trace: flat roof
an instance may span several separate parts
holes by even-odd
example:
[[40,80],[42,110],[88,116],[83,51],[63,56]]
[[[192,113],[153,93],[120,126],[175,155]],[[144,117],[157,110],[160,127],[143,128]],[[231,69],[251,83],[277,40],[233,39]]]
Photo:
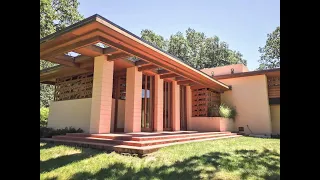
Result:
[[[158,66],[178,74],[191,80],[192,81],[197,82],[208,85],[208,87],[214,86],[215,87],[219,86],[219,89],[226,90],[230,89],[229,86],[204,73],[201,71],[190,66],[180,59],[169,53],[146,41],[134,34],[121,27],[105,18],[97,14],[96,14],[85,19],[66,28],[40,39],[40,58],[47,60],[43,57],[48,55],[51,52],[56,52],[56,49],[61,50],[63,47],[63,43],[67,44],[66,42],[72,40],[77,37],[84,36],[92,31],[96,30],[95,35],[103,37],[109,37],[113,38],[115,35],[120,41],[114,42],[114,40],[110,40],[109,42],[113,41],[111,46],[117,46],[117,48],[133,55],[150,63],[153,63]],[[133,47],[136,49],[129,52],[128,50],[119,48],[123,46],[126,42],[128,46]],[[140,56],[142,51],[144,53],[148,50],[149,54],[147,55],[142,54],[143,57]],[[140,47],[138,52],[135,47],[142,45],[144,47]],[[88,26],[93,23],[97,23],[90,27]],[[41,70],[43,71],[49,72],[50,70]],[[155,58],[148,58],[150,57],[157,57]],[[73,33],[73,32],[77,31],[77,33]],[[56,70],[54,67],[52,70]],[[197,80],[196,76],[199,76]],[[72,34],[70,36],[70,31]],[[85,38],[82,42],[86,40]],[[70,42],[68,47],[70,47]]]
[[214,77],[219,80],[224,79],[236,78],[243,77],[259,75],[263,75],[264,74],[268,76],[268,77],[279,76],[280,76],[280,68],[275,68],[273,69],[261,70],[245,72],[230,74],[215,76]]

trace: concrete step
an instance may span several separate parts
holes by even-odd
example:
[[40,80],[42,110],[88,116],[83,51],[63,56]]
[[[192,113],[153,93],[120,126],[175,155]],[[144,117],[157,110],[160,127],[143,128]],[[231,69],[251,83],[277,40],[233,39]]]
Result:
[[169,136],[167,135],[151,136],[134,137],[132,137],[132,140],[135,141],[144,141],[157,140],[172,139],[176,138],[193,137],[199,136],[212,135],[229,134],[231,134],[231,132],[203,132],[199,133],[200,132],[196,133],[182,134],[171,135]]
[[202,133],[199,136],[200,132],[199,134],[191,136],[192,135],[184,136],[176,136],[164,139],[155,139],[157,140],[150,139],[152,140],[136,141],[132,140],[132,141],[117,140],[111,139],[102,138],[88,137],[65,136],[54,136],[53,139],[57,139],[68,140],[76,141],[89,142],[102,143],[118,145],[139,146],[137,147],[150,146],[160,144],[164,144],[176,142],[182,142],[192,140],[204,139],[217,137],[230,136],[237,135],[234,133],[214,133],[216,134],[209,133],[211,134],[206,133]]
[[212,140],[216,140],[230,138],[240,137],[242,135],[227,135],[229,136],[225,136],[197,139],[180,142],[172,142],[170,143],[153,145],[140,147],[134,146],[123,145],[119,145],[103,143],[92,142],[82,141],[78,141],[65,139],[45,138],[40,138],[41,141],[58,143],[59,144],[63,144],[76,146],[87,147],[98,149],[106,150],[110,151],[114,151],[118,153],[126,153],[142,155],[146,154],[151,153],[163,147],[187,143],[198,142]]
[[206,132],[188,131],[184,132],[179,131],[181,132],[170,132],[150,133],[139,133],[113,134],[114,133],[106,134],[96,134],[76,133],[67,133],[66,136],[79,137],[91,137],[105,139],[122,140],[131,141],[129,140],[136,141],[146,141],[150,140],[167,139],[178,138],[190,136],[198,136],[216,134],[221,134],[232,133],[227,131],[225,132]]

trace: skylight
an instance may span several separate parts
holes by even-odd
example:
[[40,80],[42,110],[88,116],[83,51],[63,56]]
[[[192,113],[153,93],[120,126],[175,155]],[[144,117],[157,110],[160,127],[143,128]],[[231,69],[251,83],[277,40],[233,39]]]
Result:
[[98,43],[94,45],[97,46],[101,48],[105,48],[110,47],[102,43]]
[[134,56],[131,56],[126,59],[129,60],[133,62],[136,62],[140,60],[140,59]]
[[72,51],[65,54],[72,57],[76,57],[82,55],[80,54]]

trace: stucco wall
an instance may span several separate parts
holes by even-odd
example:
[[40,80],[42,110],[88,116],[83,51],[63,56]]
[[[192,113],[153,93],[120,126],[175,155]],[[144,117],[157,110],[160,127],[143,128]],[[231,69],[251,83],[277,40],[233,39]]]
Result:
[[271,115],[272,129],[272,134],[276,134],[274,135],[280,134],[280,105],[271,105],[270,108]]
[[252,76],[236,78],[220,80],[225,84],[232,85],[232,91],[227,91],[221,94],[221,101],[231,105],[235,106],[238,113],[235,123],[235,130],[238,130],[238,127],[244,127],[246,135],[251,133],[247,127],[248,124],[253,134],[266,134],[270,135],[272,131],[271,126],[270,108],[269,106],[267,86],[267,79],[265,75],[259,75],[255,76]]
[[189,126],[187,127],[191,128],[187,130],[190,130],[203,132],[210,131],[234,131],[234,127],[233,120],[220,117],[191,117],[191,120]]
[[234,132],[235,130],[234,124],[234,120],[232,119],[224,118],[220,117],[219,119],[220,123],[220,131],[229,131]]
[[84,130],[85,132],[89,132],[90,124],[91,102],[92,98],[87,98],[85,99],[68,100],[64,101],[52,101],[49,108],[48,127],[55,128],[55,129],[59,128],[63,128],[71,126],[76,128],[80,128]]
[[233,64],[235,65],[221,66],[222,67],[209,68],[201,69],[201,71],[209,75],[210,76],[212,75],[212,71],[214,72],[214,76],[229,74],[231,74],[231,70],[232,68],[234,69],[234,73],[248,72],[248,68],[245,65],[241,64]]

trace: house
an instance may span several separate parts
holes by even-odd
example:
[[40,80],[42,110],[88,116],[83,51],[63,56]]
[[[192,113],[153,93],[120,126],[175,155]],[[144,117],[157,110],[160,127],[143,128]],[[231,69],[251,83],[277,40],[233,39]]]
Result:
[[[40,71],[40,83],[55,85],[54,99],[51,103],[48,123],[48,127],[59,128],[70,126],[83,129],[87,133],[96,134],[118,132],[154,132],[187,130],[206,131],[231,131],[235,132],[242,131],[247,134],[280,134],[280,68],[276,69],[256,71],[248,71],[247,67],[241,64],[197,70],[191,67],[172,55],[154,46],[110,21],[98,15],[94,15],[40,40],[40,59],[60,64]],[[238,114],[234,121],[218,117],[208,117],[210,108],[216,110],[220,103],[226,103],[236,107]]]

